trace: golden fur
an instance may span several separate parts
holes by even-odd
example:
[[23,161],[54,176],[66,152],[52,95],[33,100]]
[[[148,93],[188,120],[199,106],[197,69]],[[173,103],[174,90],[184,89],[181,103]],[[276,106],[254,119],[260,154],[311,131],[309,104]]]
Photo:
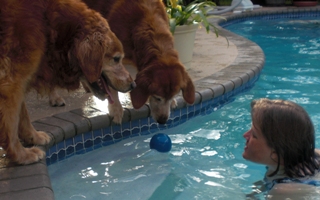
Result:
[[170,107],[175,105],[174,97],[182,90],[183,97],[187,103],[192,104],[195,99],[195,89],[191,79],[187,73],[184,67],[179,60],[178,54],[173,45],[173,38],[168,25],[168,20],[164,5],[160,0],[83,0],[91,8],[98,11],[108,20],[111,30],[115,33],[122,43],[125,51],[125,60],[137,67],[138,71],[136,78],[137,87],[130,92],[133,107],[137,109],[144,105],[149,99],[152,117],[158,122],[162,124],[166,122],[170,114]]
[[[44,145],[50,142],[51,137],[44,132],[35,130],[30,121],[24,100],[26,92],[32,87],[44,94],[57,87],[73,90],[79,88],[80,80],[97,96],[102,99],[109,98],[107,82],[115,89],[125,92],[130,90],[134,85],[132,78],[122,65],[123,49],[121,43],[110,29],[106,20],[97,12],[90,9],[83,3],[77,0],[2,0],[0,4],[0,131],[0,145],[6,152],[6,156],[12,162],[20,164],[29,164],[44,158],[45,153],[37,147],[26,148],[22,145]],[[115,73],[117,75],[109,75]]]

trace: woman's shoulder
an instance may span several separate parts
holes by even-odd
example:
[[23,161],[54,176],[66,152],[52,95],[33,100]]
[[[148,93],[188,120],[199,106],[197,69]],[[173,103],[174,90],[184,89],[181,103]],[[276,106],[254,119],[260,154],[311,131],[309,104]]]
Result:
[[320,191],[320,187],[315,187],[311,185],[301,183],[297,183],[291,182],[293,183],[281,183],[274,185],[274,186],[268,193],[268,197],[276,199],[303,199],[306,197],[318,197]]
[[[268,172],[266,174],[264,180],[266,184],[266,188],[269,190],[273,189],[275,186],[282,185],[287,185],[290,189],[292,183],[294,187],[295,186],[298,184],[314,186],[320,186],[320,173],[318,169],[313,175],[309,176],[310,175],[303,177],[288,177],[284,171],[281,167],[277,174],[271,177],[267,176]],[[285,186],[279,186],[282,187],[287,187]]]
[[320,149],[315,149],[315,153],[319,156],[320,156]]
[[[279,199],[282,197],[290,198],[295,199],[303,199],[306,195],[315,196],[319,195],[320,191],[320,175],[319,171],[317,172],[312,176],[308,176],[301,178],[291,178],[286,176],[284,172],[281,169],[278,174],[273,177],[265,177],[266,186],[269,191],[268,196]],[[320,152],[319,150],[319,154],[320,156]]]

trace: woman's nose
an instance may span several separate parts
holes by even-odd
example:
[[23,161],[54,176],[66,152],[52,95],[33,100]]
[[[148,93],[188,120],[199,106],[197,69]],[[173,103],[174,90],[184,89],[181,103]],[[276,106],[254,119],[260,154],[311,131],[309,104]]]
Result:
[[248,140],[250,138],[251,134],[251,130],[249,130],[245,133],[244,133],[243,137]]

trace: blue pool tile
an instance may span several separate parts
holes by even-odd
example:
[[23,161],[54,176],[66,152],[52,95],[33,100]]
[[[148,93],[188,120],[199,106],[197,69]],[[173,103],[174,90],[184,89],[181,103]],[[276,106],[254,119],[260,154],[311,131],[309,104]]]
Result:
[[121,132],[122,131],[121,126],[122,125],[113,125],[111,131],[112,129],[112,133]]
[[73,146],[69,146],[66,150],[66,156],[65,154],[66,158],[73,156],[75,153],[75,147]]
[[133,128],[131,131],[131,136],[139,136],[140,134],[140,130],[141,132],[140,128]]
[[195,105],[189,105],[187,108],[187,110],[188,114],[195,111]]
[[159,124],[158,126],[160,130],[167,129],[169,128],[167,127],[172,127],[172,125],[173,125],[176,118],[180,118],[178,117],[173,116],[173,117],[168,119],[166,124],[164,125]]
[[57,162],[58,160],[58,155],[56,152],[54,155],[53,153],[50,157],[50,163],[52,164]]
[[66,151],[63,149],[59,151],[58,154],[58,161],[64,160],[66,156]]
[[75,150],[76,154],[83,154],[85,152],[85,148],[83,143],[79,143],[75,145]]
[[125,138],[126,138],[130,137],[131,133],[132,132],[128,129],[127,129],[123,131],[122,132],[122,137]]
[[51,162],[51,158],[47,157],[46,158],[46,163],[48,167],[50,165],[54,163]]
[[178,121],[174,121],[171,126],[172,127],[167,127],[170,128],[174,127],[180,124],[180,120],[176,120]]
[[140,122],[139,124],[140,121],[139,120],[135,120],[130,122],[131,126],[131,129],[135,128],[139,128],[140,126]]
[[65,143],[65,141],[61,141],[63,142],[59,142],[57,145],[57,149],[59,149],[57,150],[64,149],[66,148]]
[[113,139],[112,135],[108,134],[106,135],[102,138],[103,143],[104,142],[113,141]]
[[84,133],[83,136],[83,140],[84,142],[88,140],[92,140],[93,139],[93,135],[92,132],[86,132],[88,133]]
[[98,129],[91,132],[93,132],[93,137],[94,139],[99,137],[102,138],[103,134],[103,133],[102,129]]
[[147,118],[142,119],[138,120],[140,121],[139,126],[148,125],[149,123],[149,117]]
[[84,142],[83,139],[83,134],[78,134],[80,135],[76,135],[74,138],[73,136],[74,144],[75,145],[79,143],[83,143]]
[[51,156],[53,153],[57,153],[58,151],[57,145],[53,145],[48,151],[47,155]]
[[157,124],[157,123],[153,118],[149,118],[149,124],[148,122],[149,126],[152,126],[153,124]]
[[124,130],[128,129],[129,131],[131,127],[131,123],[127,122],[125,124],[124,122],[121,126],[121,129]]
[[103,129],[103,137],[107,136],[105,135],[110,135],[112,133],[111,128],[112,127],[107,127]]
[[99,145],[101,146],[102,142],[102,137],[98,137],[96,138],[95,138],[93,142],[94,144],[94,146]]
[[193,114],[194,116],[195,109],[195,105],[191,105],[187,107],[188,113],[187,112],[188,116],[192,117]]
[[180,109],[180,116],[184,115],[188,113],[188,111],[187,107]]
[[195,105],[194,109],[195,107],[195,116],[199,115],[200,112],[202,107],[202,103]]
[[69,146],[73,146],[74,145],[74,141],[73,137],[71,138],[67,138],[69,139],[65,140],[65,145],[67,149]]
[[208,99],[210,100],[207,100],[201,103],[201,110],[203,110],[203,108],[208,106],[209,104],[210,106],[210,102],[211,103],[213,99]]
[[118,139],[122,139],[122,135],[121,132],[115,132],[113,133],[113,137],[116,141]]
[[93,149],[93,140],[89,140],[85,141],[84,145],[86,153],[87,152],[94,150]]
[[169,118],[173,118],[181,115],[181,109],[175,109],[177,110],[173,110],[171,113],[171,117]]
[[156,123],[152,123],[149,128],[150,133],[158,132],[159,131],[158,124]]
[[180,120],[180,116],[176,117],[173,119],[173,125],[174,125]]

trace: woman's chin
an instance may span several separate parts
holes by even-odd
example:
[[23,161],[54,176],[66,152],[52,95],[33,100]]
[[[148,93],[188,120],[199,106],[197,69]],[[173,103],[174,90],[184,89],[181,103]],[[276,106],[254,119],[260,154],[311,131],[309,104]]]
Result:
[[248,160],[248,158],[245,150],[242,155],[243,158],[247,160]]

